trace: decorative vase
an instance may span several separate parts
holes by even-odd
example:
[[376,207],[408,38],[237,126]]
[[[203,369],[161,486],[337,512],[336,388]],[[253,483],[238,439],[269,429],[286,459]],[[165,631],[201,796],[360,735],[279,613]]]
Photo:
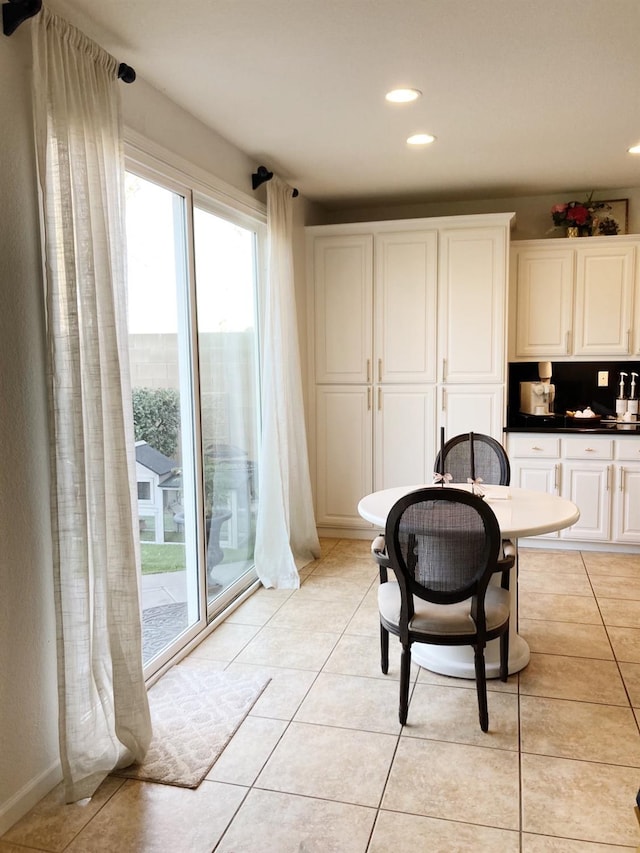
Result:
[[580,236],[580,230],[578,226],[567,226],[566,231],[566,237],[571,238],[576,238]]

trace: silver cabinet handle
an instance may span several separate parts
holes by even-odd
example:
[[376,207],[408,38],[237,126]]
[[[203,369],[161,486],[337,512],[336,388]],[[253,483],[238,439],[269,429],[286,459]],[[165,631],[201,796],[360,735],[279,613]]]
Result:
[[606,490],[610,492],[610,484],[611,466],[607,465],[606,486]]
[[565,343],[566,350],[566,354],[570,354],[570,340],[571,332],[568,330],[566,333],[566,345]]
[[557,494],[559,491],[559,473],[560,465],[555,463],[554,468],[554,475],[555,477],[554,488]]
[[446,381],[446,368],[447,362],[445,358],[443,358],[442,363],[442,381]]
[[366,379],[367,383],[371,381],[371,360],[367,358],[366,365]]
[[542,452],[543,448],[536,446],[532,446],[530,449],[533,451],[540,452]]
[[378,411],[382,411],[382,389],[378,387]]
[[369,412],[371,409],[371,389],[370,386],[367,390],[367,408]]
[[378,381],[381,382],[382,380],[382,360],[380,357],[378,360]]
[[620,482],[619,489],[620,491],[624,491],[624,490],[625,468],[621,466],[620,469]]
[[595,452],[595,449],[591,447],[584,448],[586,453],[590,453]]

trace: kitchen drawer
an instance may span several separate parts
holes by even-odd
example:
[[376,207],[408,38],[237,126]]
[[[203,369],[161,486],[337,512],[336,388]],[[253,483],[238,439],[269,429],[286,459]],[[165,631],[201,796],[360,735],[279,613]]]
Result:
[[512,437],[509,441],[509,452],[512,457],[535,458],[557,458],[560,454],[560,439],[556,436],[535,434],[533,435]]
[[640,462],[640,438],[633,437],[625,440],[621,439],[614,440],[615,460],[632,461]]
[[563,439],[563,457],[567,459],[582,459],[605,460],[613,458],[613,441],[610,439],[603,439],[591,437]]

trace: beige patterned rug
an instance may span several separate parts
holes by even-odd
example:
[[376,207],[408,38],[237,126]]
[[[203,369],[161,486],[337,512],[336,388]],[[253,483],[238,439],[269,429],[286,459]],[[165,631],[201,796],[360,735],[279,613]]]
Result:
[[176,665],[148,691],[153,731],[153,738],[144,762],[115,771],[113,775],[195,789],[203,780],[269,682],[269,677],[213,670],[204,663],[189,662]]

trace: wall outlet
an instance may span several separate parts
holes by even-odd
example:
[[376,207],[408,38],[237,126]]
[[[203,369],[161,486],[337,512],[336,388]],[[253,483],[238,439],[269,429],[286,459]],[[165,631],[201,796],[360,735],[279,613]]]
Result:
[[608,386],[608,371],[599,371],[597,375],[598,383],[598,387],[604,387]]

